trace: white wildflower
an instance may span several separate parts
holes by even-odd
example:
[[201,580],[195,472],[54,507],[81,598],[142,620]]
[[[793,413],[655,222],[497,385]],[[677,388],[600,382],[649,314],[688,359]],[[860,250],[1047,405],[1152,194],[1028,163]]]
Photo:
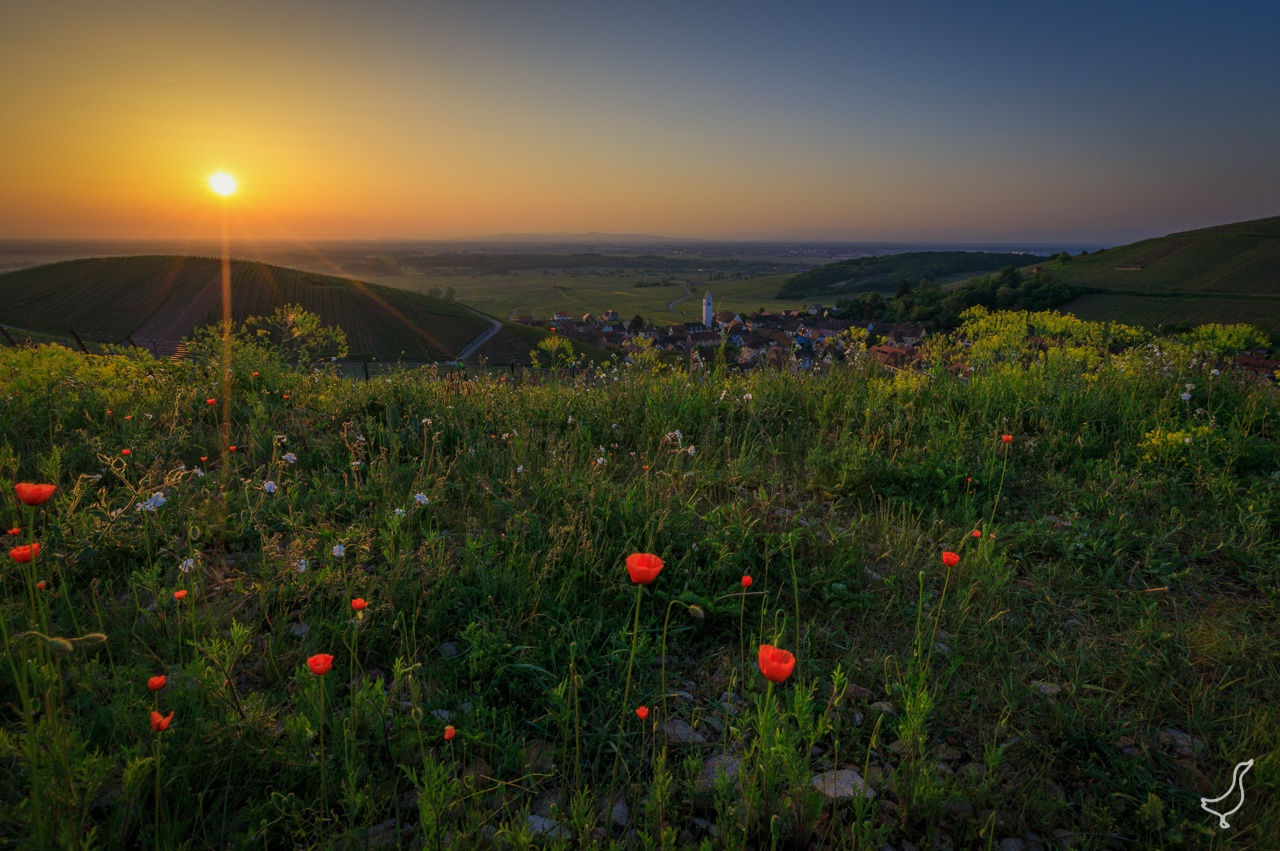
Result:
[[1211,370],[1211,376],[1216,377],[1220,376],[1220,374],[1221,374],[1219,370],[1215,368],[1215,369]]
[[264,491],[268,494],[275,494],[277,490],[276,484],[273,481],[268,480],[264,481],[262,486]]
[[1189,401],[1191,398],[1191,394],[1186,392],[1181,394],[1181,399],[1184,401]]
[[345,547],[341,544],[336,544],[332,549],[332,555],[338,558],[343,558],[345,555]]
[[686,448],[688,453],[691,457],[695,455],[695,445],[691,445]]
[[360,470],[363,466],[363,462],[359,461],[354,461],[350,463],[353,470]]
[[519,465],[516,471],[518,475],[524,473],[525,469],[523,465]]
[[197,467],[192,470],[194,475],[201,478],[205,476],[205,472],[201,468]]
[[309,562],[306,558],[301,558],[294,563],[294,567],[299,573],[307,571],[309,567]]
[[293,452],[289,452],[283,456],[283,460],[289,464],[293,464],[297,462],[297,456]]
[[425,506],[429,504],[429,498],[425,494],[421,493],[416,493],[414,497],[415,502],[419,505]]
[[187,558],[180,565],[179,569],[183,574],[187,574],[194,568],[195,562],[193,558]]
[[602,466],[607,464],[606,458],[600,457],[596,459],[595,463]]
[[394,511],[394,515],[397,517],[404,517],[406,513],[404,509],[400,508],[396,508]]
[[745,393],[743,397],[743,400],[748,402],[752,400],[754,396],[750,393]]

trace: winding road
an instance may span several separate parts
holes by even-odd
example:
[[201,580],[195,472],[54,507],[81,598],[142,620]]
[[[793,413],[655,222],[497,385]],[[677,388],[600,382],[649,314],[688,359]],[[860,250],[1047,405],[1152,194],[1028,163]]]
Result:
[[685,295],[679,298],[675,299],[668,303],[667,308],[670,311],[678,315],[685,316],[682,312],[676,310],[675,306],[677,302],[685,300],[693,296],[693,292],[687,283],[682,285],[685,291]]
[[460,361],[464,361],[476,350],[495,335],[502,327],[501,322],[468,307],[467,309],[478,317],[492,322],[492,327],[484,332],[456,355],[456,359]]

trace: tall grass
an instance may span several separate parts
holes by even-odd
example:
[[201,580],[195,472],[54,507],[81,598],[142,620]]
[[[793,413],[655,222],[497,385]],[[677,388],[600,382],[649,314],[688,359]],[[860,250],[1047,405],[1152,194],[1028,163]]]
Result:
[[[669,372],[603,367],[572,382],[478,379],[457,386],[414,372],[363,384],[238,356],[232,403],[232,452],[221,457],[205,399],[216,394],[217,367],[158,363],[145,357],[88,358],[56,347],[0,351],[0,484],[44,480],[60,485],[37,523],[47,589],[33,603],[12,562],[0,587],[7,664],[0,674],[0,836],[37,847],[204,847],[510,843],[740,847],[880,847],[880,842],[989,847],[1005,838],[1070,832],[1086,845],[1264,847],[1280,833],[1277,525],[1280,519],[1276,389],[1170,343],[1106,350],[1077,341],[1034,359],[1008,339],[965,381],[937,372],[894,375],[858,358],[825,374]],[[168,674],[161,822],[156,830],[147,676]],[[1258,759],[1228,836],[1196,800],[1225,790],[1236,761]],[[637,627],[625,556],[652,551],[666,562]],[[756,645],[795,642],[797,672],[770,692],[754,662]],[[829,770],[857,770],[877,797],[828,801],[810,781]],[[108,641],[53,658],[28,637],[36,613],[47,613],[46,637],[106,633]],[[700,740],[663,747],[632,714],[638,703],[664,708],[656,723],[685,720]],[[328,678],[311,677],[304,660],[317,652],[339,656]],[[949,577],[938,557],[978,528]],[[706,761],[733,757],[738,771],[708,784]],[[616,761],[620,822],[604,801]],[[354,641],[351,598],[369,601]],[[705,618],[660,618],[677,601]],[[153,512],[137,508],[158,492],[167,500]],[[11,506],[5,525],[29,523]]]

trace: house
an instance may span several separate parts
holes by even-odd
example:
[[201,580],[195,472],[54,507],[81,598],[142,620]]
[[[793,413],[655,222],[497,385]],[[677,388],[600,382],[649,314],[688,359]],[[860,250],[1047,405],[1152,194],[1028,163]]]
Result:
[[720,346],[721,338],[717,332],[707,330],[703,331],[690,332],[685,339],[692,347],[705,348]]
[[870,352],[871,356],[884,365],[892,369],[901,369],[911,366],[920,360],[922,356],[920,351],[912,346],[889,345],[882,344],[871,347]]
[[[1256,349],[1238,356],[1235,361],[1235,365],[1239,368],[1274,378],[1280,369],[1280,361],[1264,356],[1270,353],[1264,349]],[[1257,354],[1259,351],[1266,354]]]

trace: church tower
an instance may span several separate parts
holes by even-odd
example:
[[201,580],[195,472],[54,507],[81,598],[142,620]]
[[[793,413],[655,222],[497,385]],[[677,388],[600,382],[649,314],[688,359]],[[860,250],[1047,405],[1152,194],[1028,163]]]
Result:
[[714,330],[714,318],[711,293],[707,291],[704,296],[703,303],[703,324],[710,330]]

